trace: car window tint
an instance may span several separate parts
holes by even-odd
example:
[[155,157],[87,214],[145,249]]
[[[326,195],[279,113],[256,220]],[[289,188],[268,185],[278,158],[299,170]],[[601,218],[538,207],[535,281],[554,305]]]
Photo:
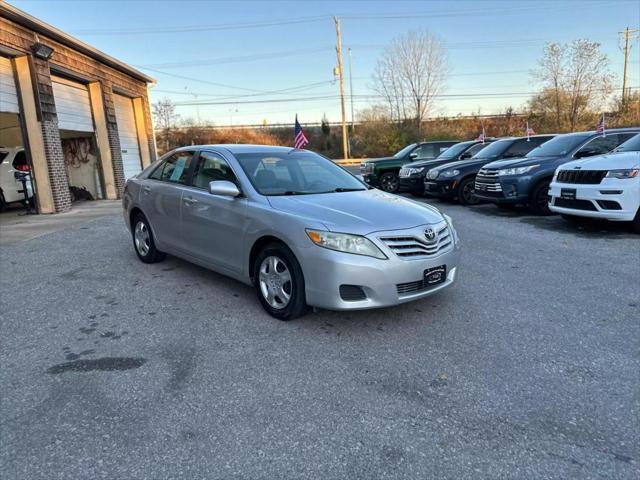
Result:
[[578,152],[592,152],[595,154],[603,154],[607,153],[616,147],[620,143],[618,140],[618,135],[614,134],[603,136],[596,137],[580,148]]
[[234,182],[237,186],[236,178],[231,168],[223,157],[214,152],[201,151],[199,161],[193,177],[192,185],[197,188],[208,189],[209,183],[213,181],[220,181],[224,180]]
[[469,148],[465,153],[466,154],[472,156],[474,155],[487,146],[487,144],[478,143]]
[[8,155],[8,152],[0,152],[0,164],[2,164],[4,160]]
[[190,164],[193,155],[193,151],[181,151],[172,155],[164,162],[151,174],[150,178],[167,182],[185,184],[187,183]]
[[539,145],[538,138],[535,139],[531,139],[530,138],[528,142],[527,139],[523,139],[515,141],[503,155],[503,158],[516,158],[523,157],[531,150]]
[[412,153],[416,153],[416,159],[425,159],[432,158],[436,156],[435,150],[435,146],[432,144],[425,144],[415,149]]
[[27,165],[27,163],[26,154],[24,150],[17,152],[12,163],[13,168],[19,169],[19,167],[23,167]]

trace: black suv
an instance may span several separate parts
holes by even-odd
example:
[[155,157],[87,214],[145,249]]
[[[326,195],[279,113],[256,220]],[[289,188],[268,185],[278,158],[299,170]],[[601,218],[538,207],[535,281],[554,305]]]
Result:
[[478,152],[485,147],[495,139],[487,139],[484,144],[477,140],[461,142],[450,147],[434,159],[420,160],[405,165],[401,168],[399,174],[400,192],[409,192],[415,195],[424,195],[424,184],[425,176],[429,169],[448,163],[472,158]]
[[522,137],[503,138],[491,143],[467,161],[449,163],[428,171],[425,180],[425,194],[441,198],[457,198],[462,205],[475,205],[480,201],[474,194],[475,177],[483,165],[493,161],[510,158],[521,158],[533,149],[554,137],[554,135],[536,135],[528,138]]

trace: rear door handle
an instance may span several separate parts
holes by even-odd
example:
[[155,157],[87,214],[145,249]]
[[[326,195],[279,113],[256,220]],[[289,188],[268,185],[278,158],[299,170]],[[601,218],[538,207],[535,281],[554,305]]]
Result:
[[184,197],[183,200],[186,205],[192,205],[198,202],[199,201],[192,197]]

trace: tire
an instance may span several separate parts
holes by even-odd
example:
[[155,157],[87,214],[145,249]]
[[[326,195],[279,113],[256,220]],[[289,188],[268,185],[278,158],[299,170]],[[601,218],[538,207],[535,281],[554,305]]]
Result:
[[640,234],[640,207],[631,223],[631,228],[634,233]]
[[467,206],[474,205],[478,204],[480,201],[473,193],[475,181],[475,177],[471,177],[462,180],[459,185],[457,194],[458,198],[460,204]]
[[148,264],[160,262],[166,258],[166,254],[158,250],[155,245],[153,234],[148,221],[143,214],[137,214],[132,223],[132,238],[135,252],[141,261]]
[[380,189],[386,192],[391,193],[396,193],[399,188],[399,178],[397,173],[391,172],[387,172],[382,174],[378,182]]
[[304,314],[308,309],[305,298],[305,284],[302,270],[292,251],[282,243],[270,243],[257,255],[254,265],[254,285],[259,301],[266,312],[273,317],[285,321],[292,320]]
[[4,211],[6,208],[7,204],[6,202],[3,194],[1,190],[0,192],[0,212]]
[[552,215],[553,213],[549,208],[549,198],[548,193],[550,184],[550,180],[543,180],[534,187],[529,197],[529,210],[536,215]]

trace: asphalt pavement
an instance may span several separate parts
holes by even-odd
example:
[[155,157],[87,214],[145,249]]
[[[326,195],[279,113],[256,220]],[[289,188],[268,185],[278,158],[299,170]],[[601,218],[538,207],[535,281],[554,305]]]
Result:
[[640,473],[639,403],[640,367],[640,238],[619,225],[594,224],[584,227],[568,224],[558,217],[532,217],[521,211],[502,211],[488,204],[471,208],[433,202],[453,218],[464,245],[458,282],[453,288],[421,301],[383,310],[346,313],[319,311],[292,322],[279,322],[264,313],[250,287],[172,257],[154,266],[138,262],[119,213],[108,215],[26,241],[0,247],[1,322],[0,351],[0,477],[13,480],[62,479],[235,479],[522,478],[635,479]]

